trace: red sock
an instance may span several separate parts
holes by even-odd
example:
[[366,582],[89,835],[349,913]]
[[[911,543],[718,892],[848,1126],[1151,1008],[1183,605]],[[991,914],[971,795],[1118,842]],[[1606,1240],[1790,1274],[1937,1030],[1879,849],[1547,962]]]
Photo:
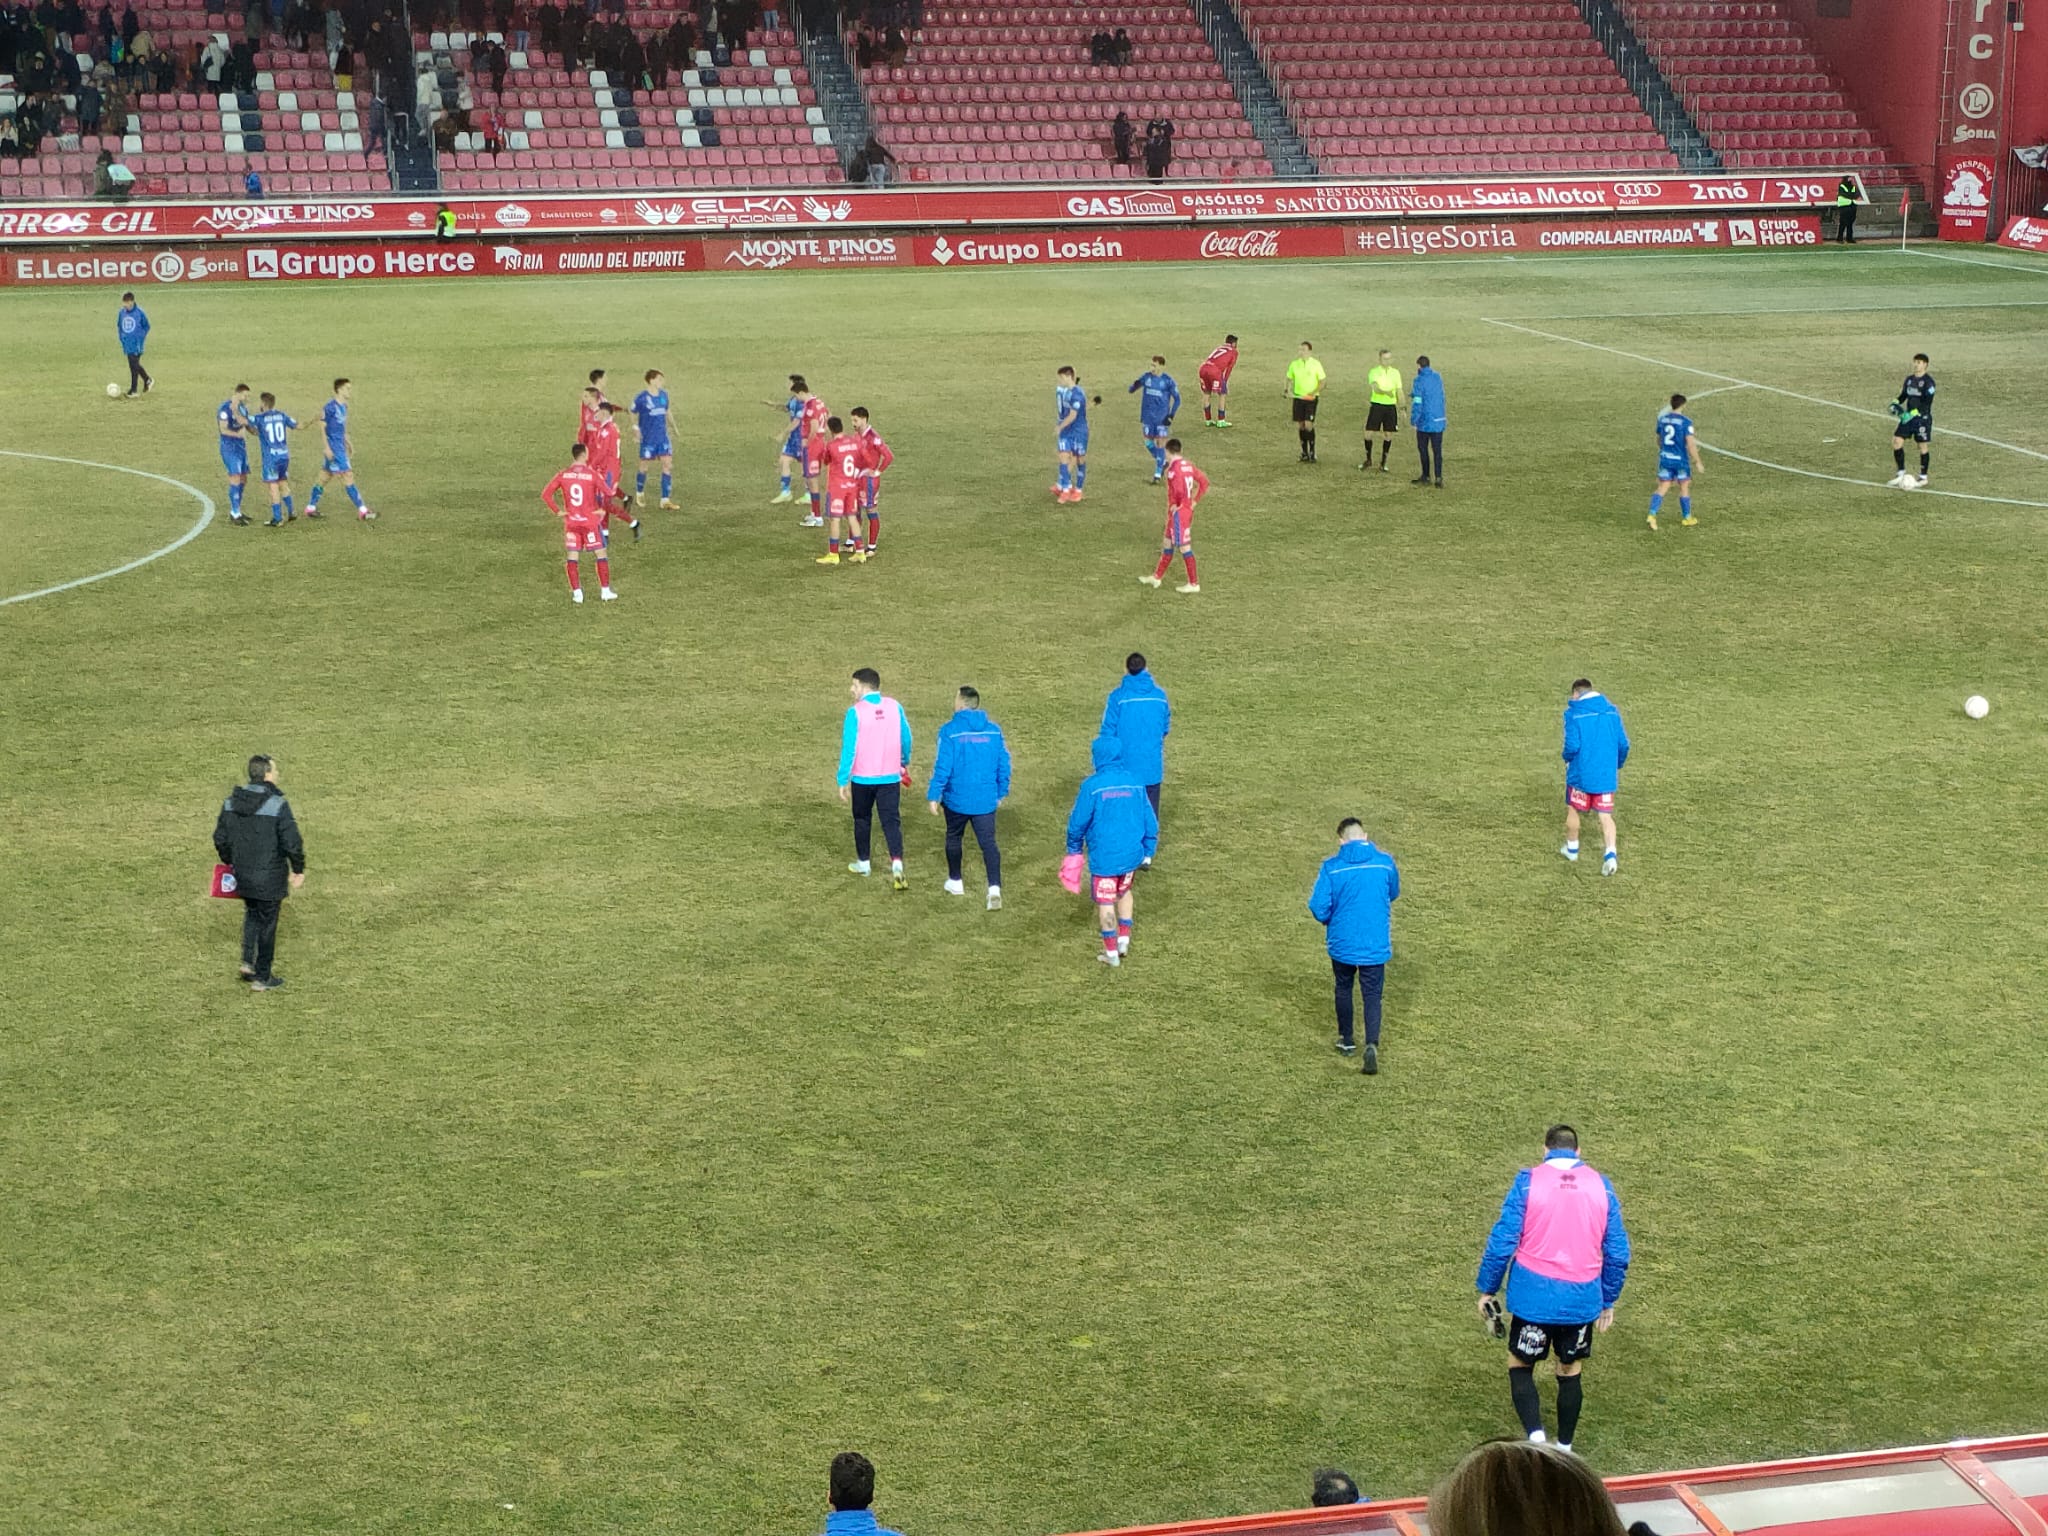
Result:
[[580,573],[580,562],[575,559],[565,561],[569,586],[572,592],[581,590]]
[[1119,938],[1129,939],[1132,925],[1131,919],[1120,918],[1118,924]]
[[810,492],[809,497],[812,516],[821,516],[821,495],[817,492]]
[[1204,410],[1204,417],[1205,421],[1213,419],[1211,407],[1205,403]]
[[1153,574],[1155,580],[1163,579],[1170,566],[1173,552],[1169,549],[1162,552]]
[[867,540],[868,547],[872,549],[877,545],[879,534],[879,512],[868,512],[867,523],[868,527]]
[[1117,930],[1113,929],[1101,932],[1105,952],[1114,955],[1117,948]]
[[828,548],[830,553],[837,554],[840,549],[840,540],[835,538],[828,539]]
[[1197,584],[1196,564],[1195,557],[1190,553],[1186,553],[1183,558],[1188,584]]
[[608,560],[600,557],[596,562],[596,570],[599,577],[601,588],[609,588],[610,584],[609,565]]

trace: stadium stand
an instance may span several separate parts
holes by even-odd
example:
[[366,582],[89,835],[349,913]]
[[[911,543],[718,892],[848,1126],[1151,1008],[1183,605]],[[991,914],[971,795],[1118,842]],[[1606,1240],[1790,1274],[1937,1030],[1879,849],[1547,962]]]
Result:
[[[1222,179],[1271,175],[1271,168],[1188,4],[1143,4],[1107,13],[1042,3],[984,9],[949,4],[928,6],[901,65],[877,63],[861,71],[878,136],[898,155],[905,176],[934,181],[1034,181],[1097,178],[1120,173],[1110,158],[1110,123],[1121,109],[1139,126],[1160,117],[1174,124],[1171,176]],[[1089,41],[1098,27],[1127,29],[1133,61],[1124,68],[1089,63]],[[1140,161],[1127,174],[1143,175]]]
[[1676,159],[1569,0],[1531,0],[1447,8],[1414,0],[1319,0],[1235,0],[1237,14],[1325,174],[1353,176],[1573,172],[1620,167],[1675,171]]
[[1797,23],[1768,0],[1623,0],[1621,8],[1637,37],[1728,167],[1859,168],[1872,182],[1898,179],[1883,169],[1891,156]]
[[[658,88],[613,81],[603,68],[551,69],[537,50],[513,53],[502,94],[472,71],[472,35],[432,32],[422,56],[436,78],[423,112],[453,111],[458,83],[466,75],[473,106],[493,112],[501,123],[503,149],[492,153],[482,132],[461,132],[440,158],[442,189],[455,192],[819,184],[844,179],[794,34],[784,29],[748,32],[742,49],[696,50],[693,67],[682,70]],[[625,23],[642,35],[667,29],[681,13],[677,7],[629,10]]]

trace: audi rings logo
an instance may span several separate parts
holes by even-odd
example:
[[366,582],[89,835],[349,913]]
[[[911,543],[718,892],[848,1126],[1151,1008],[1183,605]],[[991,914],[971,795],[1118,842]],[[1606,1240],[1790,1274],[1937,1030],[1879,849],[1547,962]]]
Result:
[[157,281],[168,283],[179,281],[185,274],[185,260],[175,252],[165,251],[156,255],[151,264],[151,274]]
[[1646,200],[1658,198],[1662,193],[1662,183],[1636,181],[1638,182],[1619,182],[1614,185],[1613,191],[1615,198],[1623,200]]
[[1959,107],[1963,115],[1972,120],[1980,120],[1990,115],[1995,107],[1995,94],[1991,87],[1980,82],[1967,85],[1961,93],[1959,99]]

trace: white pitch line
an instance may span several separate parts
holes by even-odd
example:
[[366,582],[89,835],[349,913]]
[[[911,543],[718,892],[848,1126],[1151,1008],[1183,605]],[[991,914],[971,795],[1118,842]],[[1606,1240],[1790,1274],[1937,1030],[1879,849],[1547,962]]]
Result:
[[2038,277],[2048,277],[2048,267],[2032,266],[1990,261],[1940,252],[1906,249],[1898,253],[1925,259],[1939,260]]
[[1688,398],[1692,400],[1704,399],[1718,394],[1753,387],[1746,384],[1733,384],[1719,386],[1704,391],[1700,391]]
[[198,521],[178,539],[152,552],[115,568],[43,588],[0,598],[0,607],[21,603],[71,590],[134,571],[176,551],[196,538],[209,526],[215,515],[216,505],[207,494],[184,482],[163,475],[124,466],[0,448],[0,456],[93,468],[131,475],[160,482],[186,492],[200,503],[202,510]]
[[[1584,313],[1556,314],[1518,317],[1524,321],[1558,322],[1578,320],[1601,321],[1647,318],[1743,317],[1758,316],[1833,314],[1875,312],[1897,312],[1899,304],[1892,302],[1881,304],[1751,308],[1718,310],[1690,309],[1680,311]],[[2048,300],[1926,304],[1912,306],[1915,312],[1933,311],[2020,308],[2048,308]]]
[[[1888,420],[1886,413],[1814,396],[1713,371],[1681,364],[1492,317],[1480,317],[1484,323],[1674,371],[1714,379],[1729,385],[1742,385],[1807,403],[1838,409],[1874,419]],[[1934,429],[1940,435],[1971,441],[2048,462],[2048,453],[1946,427]]]
[[[1779,464],[1745,455],[1707,442],[1702,438],[1701,445],[1704,450],[1744,463],[1792,475],[1876,489],[1890,489],[1890,484]],[[2048,502],[2032,501],[1929,488],[1917,488],[1909,494],[1920,496],[1934,496],[2030,508],[2048,509]]]

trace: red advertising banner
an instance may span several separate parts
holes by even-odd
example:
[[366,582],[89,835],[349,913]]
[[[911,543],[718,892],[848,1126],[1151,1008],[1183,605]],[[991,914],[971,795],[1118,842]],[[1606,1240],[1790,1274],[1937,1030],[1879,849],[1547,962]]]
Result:
[[2048,219],[2021,216],[2011,220],[2000,238],[1999,244],[2017,249],[2040,252],[2048,252]]
[[[1784,210],[1819,206],[1833,200],[1836,171],[1697,177],[1654,176],[1383,183],[1347,182],[1016,188],[845,189],[828,192],[713,192],[601,197],[453,198],[446,201],[461,236],[493,238],[527,236],[1052,225],[1286,223],[1467,216],[1607,214],[1637,211]],[[438,203],[423,200],[361,199],[355,201],[16,205],[0,209],[0,245],[234,241],[255,243],[396,236],[430,240]]]
[[1938,237],[1943,240],[1963,240],[1981,242],[1988,238],[1991,213],[1991,189],[1994,171],[1989,154],[1972,151],[1943,151],[1939,171]]
[[399,240],[113,250],[17,250],[0,259],[0,286],[242,281],[269,282],[763,270],[914,265],[939,269],[1170,261],[1246,263],[1306,258],[1584,252],[1655,249],[1772,249],[1821,244],[1820,217],[1809,213],[1530,221],[1499,220],[1206,227],[1028,228],[921,235],[794,235],[742,239],[645,236],[592,241],[460,241],[428,244]]

